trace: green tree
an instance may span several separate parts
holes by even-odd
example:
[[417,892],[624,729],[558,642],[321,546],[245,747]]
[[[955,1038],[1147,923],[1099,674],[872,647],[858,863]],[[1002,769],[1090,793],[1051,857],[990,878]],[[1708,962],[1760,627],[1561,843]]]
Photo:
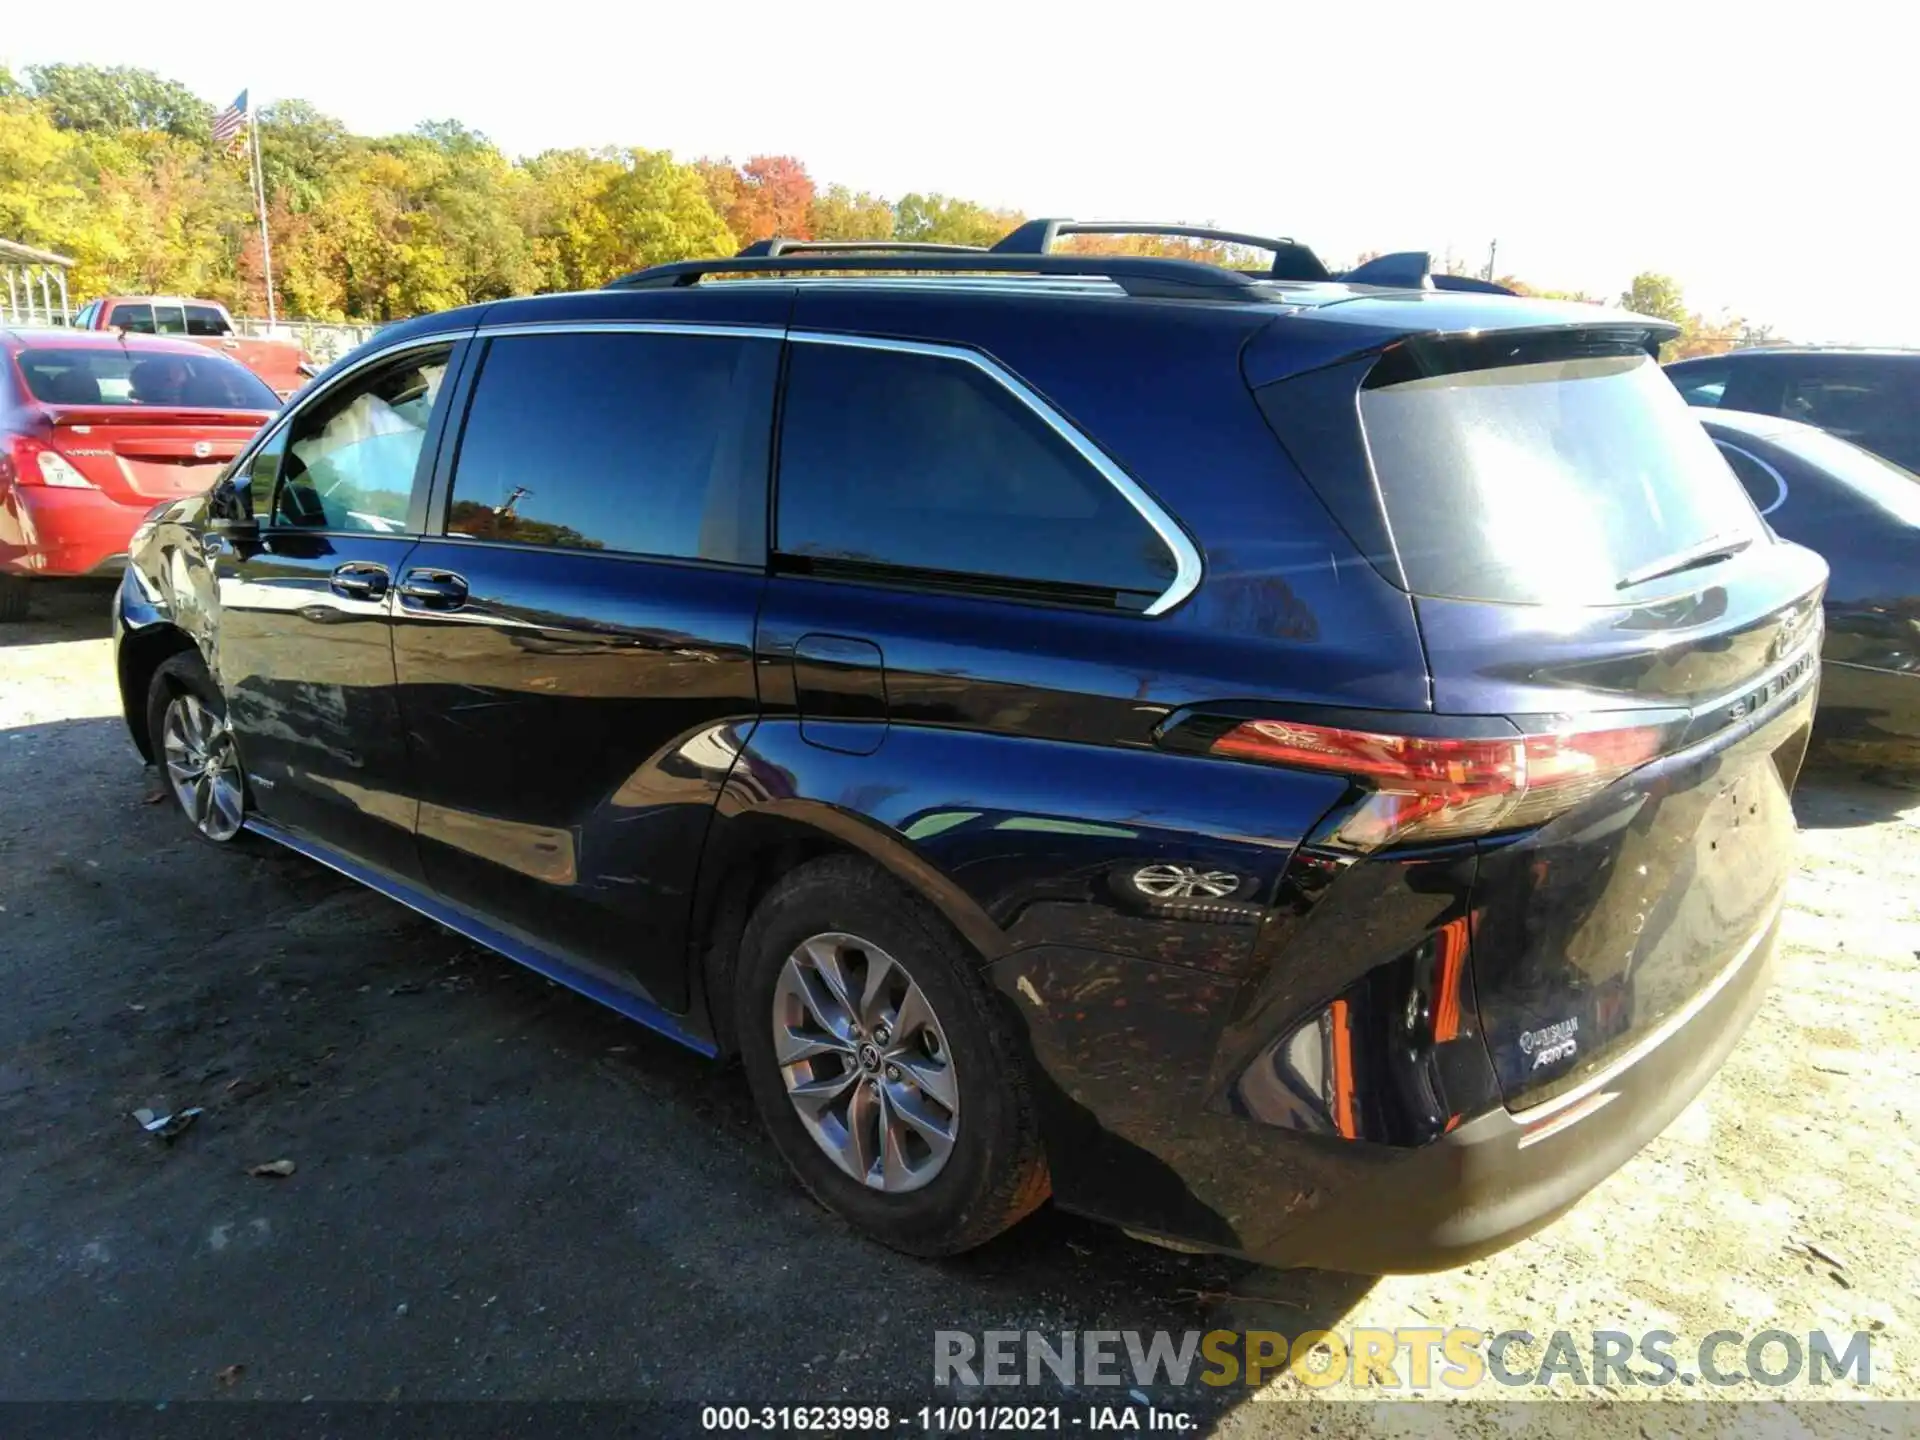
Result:
[[108,132],[136,129],[163,131],[184,139],[207,139],[213,107],[176,81],[164,79],[150,70],[131,67],[60,63],[30,67],[27,72],[33,94],[47,105],[52,120],[62,129]]
[[1671,277],[1651,272],[1643,272],[1634,277],[1629,288],[1620,297],[1621,306],[1630,311],[1684,325],[1689,317],[1680,286]]
[[896,203],[894,215],[894,235],[901,240],[990,246],[1005,235],[1022,217],[1006,212],[994,212],[976,203],[935,194],[909,193]]
[[267,190],[295,213],[310,210],[323,190],[327,176],[343,161],[351,145],[351,138],[344,124],[303,100],[293,99],[263,107],[257,118],[263,177]]
[[893,238],[895,223],[894,208],[889,201],[866,192],[854,192],[844,185],[831,185],[812,200],[809,229],[813,238],[829,240],[873,240]]

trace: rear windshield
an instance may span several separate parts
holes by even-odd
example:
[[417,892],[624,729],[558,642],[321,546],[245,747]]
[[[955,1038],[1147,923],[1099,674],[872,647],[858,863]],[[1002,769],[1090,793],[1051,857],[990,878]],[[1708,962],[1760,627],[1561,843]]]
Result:
[[116,349],[36,348],[22,351],[17,360],[29,393],[42,403],[64,405],[154,406],[272,411],[279,408],[278,396],[247,368],[217,355],[144,354]]
[[1394,541],[1410,588],[1418,594],[1495,602],[1593,604],[1637,597],[1658,580],[1622,587],[1621,581],[1712,541],[1759,540],[1763,528],[1734,474],[1650,355],[1640,353],[1578,357],[1428,376],[1360,391],[1361,419]]

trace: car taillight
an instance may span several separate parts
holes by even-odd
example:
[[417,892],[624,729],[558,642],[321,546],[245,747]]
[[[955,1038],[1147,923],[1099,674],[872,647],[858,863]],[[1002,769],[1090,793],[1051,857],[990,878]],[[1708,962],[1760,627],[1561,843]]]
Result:
[[1495,738],[1441,738],[1390,734],[1276,720],[1243,721],[1211,744],[1213,754],[1345,775],[1371,792],[1337,831],[1336,839],[1366,850],[1392,843],[1453,839],[1540,824],[1569,809],[1661,753],[1667,728],[1658,725]]
[[58,488],[91,489],[96,488],[68,459],[41,442],[17,436],[11,444],[11,468],[16,484],[41,485]]

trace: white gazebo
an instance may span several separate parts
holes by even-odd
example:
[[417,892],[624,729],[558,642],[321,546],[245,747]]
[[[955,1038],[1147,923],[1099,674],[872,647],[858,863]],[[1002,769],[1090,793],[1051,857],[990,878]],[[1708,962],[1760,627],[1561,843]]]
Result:
[[16,324],[66,325],[71,318],[66,272],[74,263],[69,257],[0,239],[0,273],[4,273],[5,293],[0,302],[5,307],[0,312],[8,322]]

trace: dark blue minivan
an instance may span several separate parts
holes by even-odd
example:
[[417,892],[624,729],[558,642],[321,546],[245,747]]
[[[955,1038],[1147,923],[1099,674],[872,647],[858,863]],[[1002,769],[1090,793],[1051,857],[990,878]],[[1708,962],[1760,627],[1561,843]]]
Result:
[[1815,705],[1824,563],[1772,534],[1654,360],[1667,326],[1629,313],[1450,289],[1421,273],[1331,276],[1306,247],[1275,239],[1259,273],[1182,260],[1063,252],[1072,224],[1036,221],[992,249],[763,243],[736,258],[655,267],[594,291],[484,304],[395,326],[309,384],[206,494],[166,505],[141,528],[115,609],[120,681],[133,737],[207,841],[284,843],[707,1054],[738,1057],[775,1143],[812,1194],[885,1244],[931,1256],[977,1246],[1050,1197],[1145,1235],[1282,1262],[1373,1272],[1449,1266],[1544,1225],[1657,1133],[1710,1078],[1761,1001],[1796,843],[1789,802]]

